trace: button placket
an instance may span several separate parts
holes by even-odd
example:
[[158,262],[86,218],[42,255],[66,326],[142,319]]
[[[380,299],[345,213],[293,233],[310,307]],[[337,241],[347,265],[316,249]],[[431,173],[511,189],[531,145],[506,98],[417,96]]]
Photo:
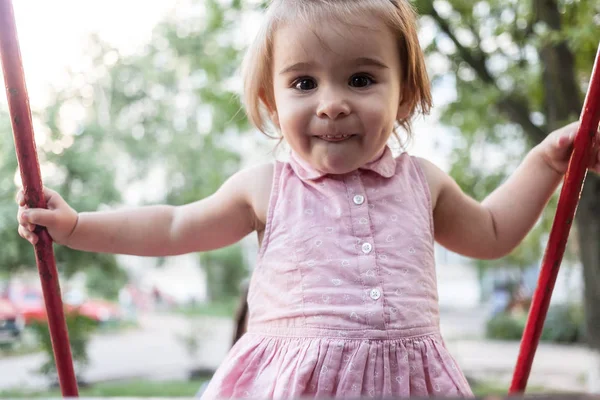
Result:
[[378,271],[376,252],[376,244],[374,240],[373,230],[373,225],[370,215],[368,189],[364,186],[362,176],[358,175],[345,180],[346,188],[349,202],[352,230],[357,240],[358,262],[359,274],[365,291],[363,295],[366,300],[363,307],[368,324],[375,329],[385,329],[384,304],[381,298],[383,294],[381,287],[381,278]]

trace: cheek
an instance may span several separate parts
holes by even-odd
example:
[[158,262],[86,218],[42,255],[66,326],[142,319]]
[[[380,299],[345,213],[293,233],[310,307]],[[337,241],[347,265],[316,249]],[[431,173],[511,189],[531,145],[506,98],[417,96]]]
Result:
[[371,102],[363,108],[363,121],[367,127],[377,128],[381,128],[388,125],[393,125],[395,118],[396,114],[395,109],[393,111],[390,106],[384,102]]
[[365,121],[371,126],[385,127],[389,126],[393,127],[396,117],[398,109],[399,96],[395,96],[390,93],[383,93],[383,92],[376,96],[373,96],[363,104],[363,113]]
[[307,102],[300,101],[288,98],[282,97],[278,103],[277,101],[277,108],[279,111],[279,121],[283,129],[288,128],[297,128],[305,126],[309,123],[312,112],[310,108],[307,104]]

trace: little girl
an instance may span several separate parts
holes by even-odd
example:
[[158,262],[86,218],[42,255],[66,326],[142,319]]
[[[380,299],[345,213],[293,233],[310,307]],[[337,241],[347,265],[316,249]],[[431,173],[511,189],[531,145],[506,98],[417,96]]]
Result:
[[[56,192],[46,189],[48,210],[25,208],[22,192],[19,196],[19,234],[35,244],[34,224],[45,226],[56,243],[85,251],[154,256],[163,256],[211,250],[232,244],[255,230],[261,246],[248,297],[250,314],[247,333],[237,342],[207,387],[203,398],[258,398],[425,396],[472,396],[470,387],[446,348],[440,334],[434,256],[434,240],[453,251],[474,258],[498,258],[510,252],[531,229],[565,172],[577,123],[551,133],[546,140],[531,151],[513,175],[481,204],[466,196],[452,179],[428,161],[404,153],[395,158],[387,144],[396,127],[402,127],[410,134],[410,119],[419,112],[428,112],[431,103],[429,83],[417,37],[415,15],[407,0],[274,0],[267,11],[266,20],[248,54],[245,65],[245,101],[249,118],[262,132],[279,134],[291,147],[290,161],[262,165],[236,173],[212,196],[181,207],[163,205],[108,212],[76,213]],[[600,169],[600,160],[596,154],[593,168]]]

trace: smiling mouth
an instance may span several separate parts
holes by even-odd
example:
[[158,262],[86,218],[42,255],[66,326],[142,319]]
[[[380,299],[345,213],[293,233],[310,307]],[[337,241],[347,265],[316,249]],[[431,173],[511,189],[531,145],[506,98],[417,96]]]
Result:
[[331,142],[336,142],[343,141],[355,135],[347,134],[339,134],[337,135],[324,135],[316,136],[320,139]]

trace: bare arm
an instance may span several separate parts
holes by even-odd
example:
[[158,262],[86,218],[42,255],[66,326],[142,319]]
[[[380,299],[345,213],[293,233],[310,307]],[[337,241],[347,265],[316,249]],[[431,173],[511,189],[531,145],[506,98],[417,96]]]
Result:
[[75,229],[66,244],[71,248],[88,251],[145,256],[164,256],[211,250],[235,243],[257,228],[260,223],[255,214],[256,198],[255,188],[265,188],[264,180],[270,178],[272,166],[266,165],[242,171],[231,177],[216,193],[202,200],[182,206],[172,206],[160,205],[104,212],[81,213]]
[[548,201],[562,179],[562,174],[551,168],[537,152],[530,152],[523,162],[505,183],[500,186],[483,201],[479,203],[462,192],[460,188],[453,179],[425,159],[420,161],[429,182],[434,208],[434,220],[435,238],[444,247],[466,256],[483,259],[499,258],[509,253],[519,244],[534,225]]

